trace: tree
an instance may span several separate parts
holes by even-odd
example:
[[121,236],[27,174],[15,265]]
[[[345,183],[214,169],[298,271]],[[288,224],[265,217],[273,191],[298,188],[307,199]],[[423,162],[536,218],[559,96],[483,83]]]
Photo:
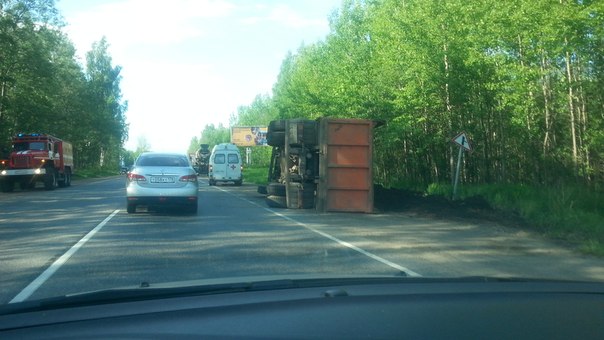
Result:
[[207,124],[202,131],[199,141],[200,144],[209,144],[210,148],[218,144],[223,143],[228,143],[230,140],[230,130],[226,126],[225,128],[221,122],[217,127],[213,124]]
[[278,113],[274,106],[271,98],[267,95],[258,95],[250,105],[246,106],[239,106],[235,120],[230,123],[234,126],[267,126],[270,121],[273,120],[278,119]]
[[124,114],[127,108],[127,103],[123,102],[120,86],[121,76],[120,77],[121,66],[112,66],[112,59],[108,52],[109,45],[104,37],[100,41],[93,44],[92,49],[86,55],[86,77],[89,85],[87,95],[89,112],[88,123],[95,128],[85,137],[87,141],[83,153],[99,154],[101,159],[106,158],[110,159],[112,164],[117,162],[119,148],[127,138],[127,127]]

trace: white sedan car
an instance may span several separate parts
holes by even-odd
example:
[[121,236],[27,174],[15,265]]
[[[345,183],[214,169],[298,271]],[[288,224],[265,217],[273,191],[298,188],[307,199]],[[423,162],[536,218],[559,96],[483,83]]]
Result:
[[192,213],[197,213],[198,203],[198,181],[197,174],[186,154],[147,152],[140,155],[132,168],[127,174],[126,194],[127,198],[127,213],[135,213],[138,206],[154,207],[158,206],[181,207]]

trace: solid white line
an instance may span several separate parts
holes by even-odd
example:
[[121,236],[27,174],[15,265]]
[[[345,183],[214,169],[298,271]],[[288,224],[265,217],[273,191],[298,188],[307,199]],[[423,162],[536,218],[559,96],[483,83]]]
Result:
[[383,258],[345,241],[339,239],[329,234],[309,226],[290,217],[282,214],[269,208],[260,205],[254,202],[223,189],[219,187],[215,187],[215,188],[265,210],[300,226],[340,244],[341,245],[349,248],[395,269],[405,272],[408,276],[415,277],[421,277],[422,275],[407,268],[399,265]]
[[41,274],[8,303],[15,303],[23,301],[29,297],[47,280],[78,250],[107,223],[119,212],[119,210],[115,210],[93,229],[82,238],[64,254],[54,262]]

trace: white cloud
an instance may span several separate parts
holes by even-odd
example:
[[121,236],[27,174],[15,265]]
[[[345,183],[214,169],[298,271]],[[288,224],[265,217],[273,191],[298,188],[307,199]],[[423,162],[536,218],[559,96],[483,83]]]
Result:
[[322,18],[320,19],[311,19],[305,18],[298,14],[298,13],[287,6],[281,5],[272,9],[269,15],[269,20],[280,23],[285,26],[297,28],[302,28],[314,26],[317,27],[322,27],[326,26],[326,20]]
[[254,8],[263,12],[259,15],[254,15],[246,17],[241,21],[245,24],[250,24],[250,25],[268,22],[276,23],[284,27],[291,28],[307,28],[312,27],[324,29],[328,26],[327,21],[323,18],[318,19],[316,18],[309,18],[305,17],[287,5],[281,4],[270,8],[266,6],[256,6]]

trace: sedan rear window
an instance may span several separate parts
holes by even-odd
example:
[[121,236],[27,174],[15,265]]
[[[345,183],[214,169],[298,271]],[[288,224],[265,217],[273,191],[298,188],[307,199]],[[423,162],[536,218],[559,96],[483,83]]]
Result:
[[189,165],[185,157],[175,156],[150,156],[146,157],[141,157],[137,163],[138,166],[156,166],[177,167],[186,167]]

